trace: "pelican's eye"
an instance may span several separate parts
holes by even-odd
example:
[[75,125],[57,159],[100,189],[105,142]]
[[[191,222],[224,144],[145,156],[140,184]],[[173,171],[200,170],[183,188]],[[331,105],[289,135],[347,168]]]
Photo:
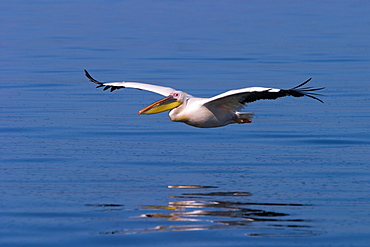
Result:
[[175,97],[179,97],[179,93],[172,93],[172,96]]

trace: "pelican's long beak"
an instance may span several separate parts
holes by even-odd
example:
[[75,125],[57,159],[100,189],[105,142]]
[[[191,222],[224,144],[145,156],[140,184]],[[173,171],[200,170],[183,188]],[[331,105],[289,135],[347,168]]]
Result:
[[169,110],[170,110],[177,107],[183,103],[179,101],[172,96],[171,95],[153,103],[139,111],[138,114],[154,114]]

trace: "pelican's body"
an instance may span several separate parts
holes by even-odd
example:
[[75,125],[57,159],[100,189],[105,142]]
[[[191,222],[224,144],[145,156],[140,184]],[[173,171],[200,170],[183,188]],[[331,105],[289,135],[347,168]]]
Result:
[[100,87],[105,87],[104,90],[109,89],[112,91],[122,88],[132,88],[149,91],[160,94],[167,97],[150,105],[139,111],[139,114],[153,114],[165,111],[170,110],[169,115],[170,119],[175,122],[183,122],[194,127],[205,128],[210,128],[219,127],[235,123],[249,123],[252,121],[253,113],[246,113],[238,112],[248,103],[262,99],[275,99],[279,97],[290,96],[298,97],[307,96],[322,102],[320,99],[317,98],[310,92],[323,89],[324,88],[300,88],[304,85],[311,79],[306,81],[298,86],[288,90],[259,87],[252,87],[228,91],[219,95],[209,98],[198,98],[172,88],[142,83],[132,82],[110,82],[106,83],[100,82],[92,78],[89,73],[85,70],[85,74],[89,79]]
[[186,100],[183,104],[169,112],[169,116],[172,121],[177,122],[183,122],[187,124],[195,127],[206,128],[219,127],[234,123],[237,123],[236,119],[240,119],[238,123],[250,122],[253,115],[252,113],[244,113],[244,120],[242,120],[240,113],[234,111],[229,108],[225,107],[218,107],[210,105],[207,108],[205,105],[209,99],[189,96],[188,95]]

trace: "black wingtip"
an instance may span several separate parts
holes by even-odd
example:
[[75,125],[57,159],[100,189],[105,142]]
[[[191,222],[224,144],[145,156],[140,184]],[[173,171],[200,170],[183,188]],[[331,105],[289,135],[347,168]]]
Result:
[[90,81],[100,85],[103,83],[96,80],[90,75],[86,69],[84,69],[85,75]]
[[104,91],[110,89],[111,93],[112,92],[118,89],[123,88],[125,87],[123,86],[115,86],[105,85],[105,83],[95,80],[88,72],[86,69],[84,69],[85,75],[90,81],[95,83],[99,85],[96,86],[97,88],[104,87],[103,89]]
[[311,94],[305,94],[305,96],[309,97],[318,101],[322,103],[324,103],[324,101],[319,98],[316,97]]
[[304,82],[297,86],[291,89],[296,89],[306,84],[313,79],[311,78],[308,79]]
[[[316,91],[325,89],[325,87],[317,88],[310,87],[306,87],[302,88],[302,86],[303,86],[309,82],[313,78],[309,78],[309,79],[297,86],[291,89],[294,94],[291,94],[296,97],[306,96],[316,100],[322,103],[324,103],[325,102],[317,97],[313,96],[314,95],[320,95],[322,94],[312,93],[312,91]],[[298,93],[298,95],[294,95],[297,93]]]
[[85,68],[84,70],[85,76],[91,80],[92,77],[91,76]]

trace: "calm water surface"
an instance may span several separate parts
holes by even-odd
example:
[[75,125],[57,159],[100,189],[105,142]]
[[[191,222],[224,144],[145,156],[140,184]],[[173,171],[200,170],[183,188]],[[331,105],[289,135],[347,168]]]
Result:
[[[370,240],[370,139],[369,44],[370,6],[367,1],[310,2],[240,1],[202,1],[198,3],[157,1],[20,1],[3,1],[0,11],[1,28],[0,89],[0,246],[362,246],[366,246]],[[215,129],[199,129],[169,121],[166,113],[147,116],[137,116],[137,111],[161,97],[151,93],[132,90],[119,90],[112,93],[97,89],[83,76],[83,69],[88,69],[99,81],[132,80],[170,86],[196,95],[209,97],[228,90],[252,86],[287,88],[295,86],[312,76],[311,87],[325,86],[324,104],[305,98],[288,98],[251,103],[246,110],[256,112],[253,124],[233,125]]]

